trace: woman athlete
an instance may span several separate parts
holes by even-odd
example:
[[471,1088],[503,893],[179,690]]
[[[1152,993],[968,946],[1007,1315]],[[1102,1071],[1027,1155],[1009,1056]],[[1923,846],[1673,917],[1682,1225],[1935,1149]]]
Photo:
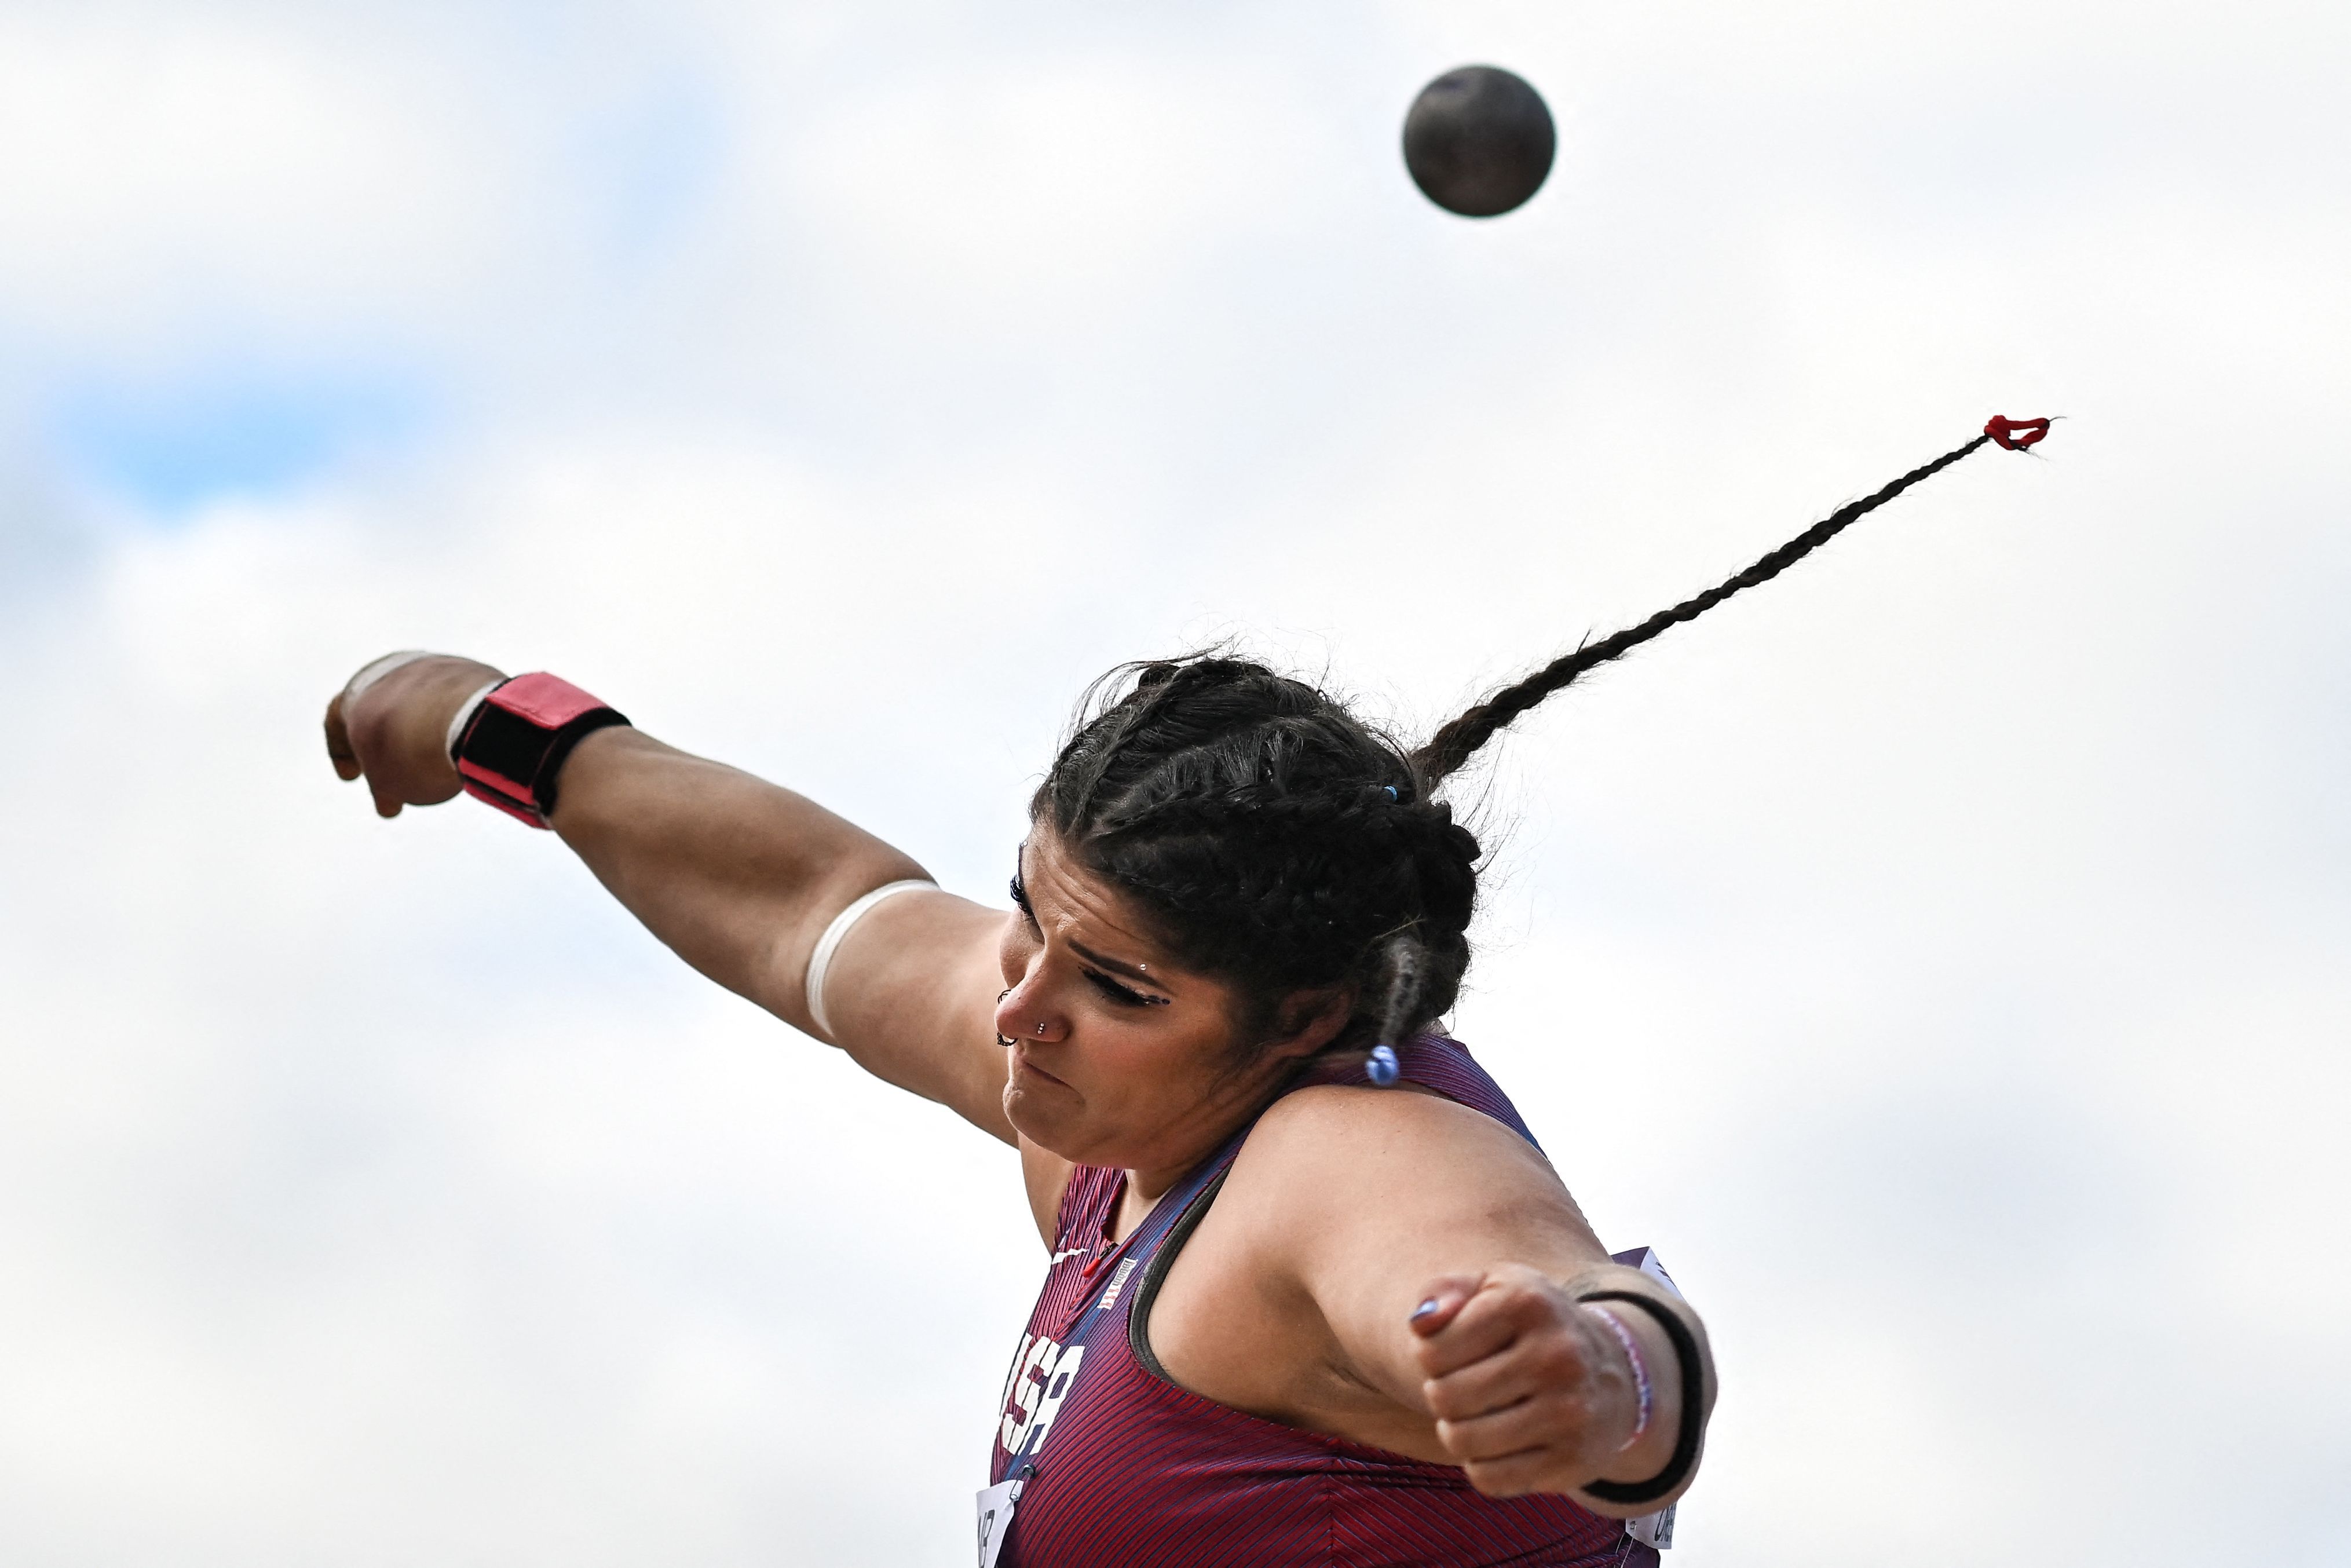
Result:
[[390,655],[360,672],[328,708],[328,747],[341,778],[365,778],[381,816],[469,792],[556,832],[655,935],[706,976],[1017,1148],[1050,1272],[1008,1371],[979,1519],[980,1562],[1033,1568],[1128,1568],[1134,1564],[1614,1564],[1655,1561],[1624,1521],[1662,1511],[1691,1483],[1716,1389],[1703,1326],[1654,1275],[1613,1262],[1509,1102],[1458,1044],[1432,1032],[1462,983],[1481,851],[1441,798],[1444,783],[1499,729],[1581,674],[1779,570],[1892,495],[2016,427],[2001,420],[1983,436],[1842,511],[1726,583],[1494,695],[1408,752],[1315,688],[1241,659],[1207,655],[1125,667],[1097,687],[1033,800],[1003,913],[936,890],[909,857],[799,795],[661,744],[565,682],[438,655]]

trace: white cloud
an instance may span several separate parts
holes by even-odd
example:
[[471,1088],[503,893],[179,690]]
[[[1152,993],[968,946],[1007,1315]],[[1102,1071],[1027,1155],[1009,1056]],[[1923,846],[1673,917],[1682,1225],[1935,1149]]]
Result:
[[828,236],[826,263],[852,273],[890,308],[953,313],[960,335],[987,337],[989,327],[1099,312],[1118,299],[1148,298],[1270,209],[1298,200],[1328,151],[1329,136],[1295,105],[1270,99],[1259,72],[1216,81],[1196,59],[1189,70],[1110,49],[1063,54],[1038,68],[1006,59],[995,72],[925,75],[890,86],[800,129],[797,210],[805,233]]
[[158,330],[186,332],[225,304],[285,329],[318,328],[383,301],[443,297],[513,243],[513,193],[525,185],[455,73],[440,79],[360,37],[338,40],[246,18],[194,13],[96,26],[60,16],[12,18],[0,43],[0,281],[24,329],[113,340]]
[[[2041,463],[1982,453],[1789,576],[1558,701],[1502,747],[1493,812],[1510,839],[1462,1030],[1516,1092],[1605,1236],[1656,1243],[1712,1317],[1729,1381],[1677,1563],[2072,1561],[2189,1562],[2223,1538],[2259,1561],[2327,1561],[2346,1538],[2341,1264],[2345,901],[2341,481],[2329,465],[2346,339],[2337,177],[2302,153],[2255,165],[2182,154],[2181,124],[2249,148],[2289,124],[2339,141],[2341,110],[2312,85],[2325,19],[2262,6],[2215,39],[2207,13],[2044,9],[2032,36],[1853,6],[1589,15],[1501,5],[989,18],[905,6],[583,10],[559,49],[518,12],[285,16],[264,6],[10,18],[0,66],[0,323],[41,347],[0,372],[9,613],[0,631],[0,1554],[20,1563],[919,1562],[963,1550],[987,1417],[1038,1263],[1004,1156],[682,973],[544,839],[465,808],[377,824],[315,756],[325,689],[372,652],[421,643],[572,672],[663,734],[804,787],[989,896],[1067,699],[1104,664],[1238,626],[1421,723],[1489,679],[1685,593],[2002,411],[2068,413]],[[420,446],[264,504],[226,498],[173,525],[84,507],[39,434],[57,384],[204,350],[231,329],[290,357],[422,343],[453,411]],[[1479,57],[1519,67],[1551,93],[1566,135],[1552,187],[1507,224],[1464,225],[1422,206],[1394,163],[1394,120],[1421,78]],[[611,232],[674,157],[692,188],[636,253]],[[2038,152],[2011,182],[1970,154],[1994,133]]]

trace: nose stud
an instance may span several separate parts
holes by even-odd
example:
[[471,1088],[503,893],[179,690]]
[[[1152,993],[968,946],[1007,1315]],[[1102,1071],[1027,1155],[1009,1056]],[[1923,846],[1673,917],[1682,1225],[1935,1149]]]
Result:
[[[1014,1039],[1006,1035],[999,1030],[996,1035],[997,1041],[1000,1047],[1010,1048],[1017,1043]],[[1047,1024],[1040,1022],[1036,1025],[1035,1032],[1038,1038],[1042,1039],[1047,1035]],[[1011,993],[1011,987],[998,993],[998,1000],[1000,1005]]]

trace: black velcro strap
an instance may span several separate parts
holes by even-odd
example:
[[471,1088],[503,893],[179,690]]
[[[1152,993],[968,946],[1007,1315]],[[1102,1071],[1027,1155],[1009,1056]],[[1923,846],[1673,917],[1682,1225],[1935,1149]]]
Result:
[[550,738],[550,731],[485,698],[460,742],[459,752],[461,758],[512,784],[511,793],[528,798]]

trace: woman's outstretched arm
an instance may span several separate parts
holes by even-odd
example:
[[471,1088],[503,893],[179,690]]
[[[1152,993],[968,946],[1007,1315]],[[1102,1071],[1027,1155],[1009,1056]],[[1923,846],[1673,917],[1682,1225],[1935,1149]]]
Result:
[[[1244,1149],[1211,1217],[1290,1312],[1270,1312],[1240,1330],[1225,1325],[1205,1356],[1196,1326],[1176,1320],[1160,1354],[1181,1382],[1194,1356],[1230,1383],[1228,1402],[1434,1462],[1458,1465],[1489,1496],[1563,1491],[1600,1514],[1632,1518],[1662,1510],[1690,1484],[1715,1393],[1711,1358],[1698,1318],[1638,1270],[1614,1265],[1549,1164],[1532,1145],[1491,1117],[1420,1092],[1329,1085],[1301,1090],[1275,1103]],[[1290,1386],[1249,1376],[1250,1335],[1271,1348],[1259,1364],[1298,1380]],[[1679,1322],[1693,1357],[1687,1364],[1657,1311]],[[1642,1380],[1649,1384],[1648,1419],[1640,1419]],[[1605,1317],[1581,1304],[1598,1296]]]
[[[551,826],[607,888],[660,939],[705,975],[821,1040],[805,994],[809,958],[840,911],[873,888],[925,875],[913,859],[810,800],[732,768],[685,754],[634,729],[615,727],[586,736],[565,763]],[[991,1008],[1003,915],[939,892],[914,892],[888,900],[855,925],[831,961],[824,991],[833,1040],[876,1076],[942,1103],[1008,1143],[1014,1139],[1000,1105],[1006,1063],[995,1040]],[[327,712],[328,747],[341,778],[366,779],[381,816],[452,799],[462,786],[445,749],[451,720],[499,672],[474,661],[434,656],[397,667],[349,701],[339,692]]]

